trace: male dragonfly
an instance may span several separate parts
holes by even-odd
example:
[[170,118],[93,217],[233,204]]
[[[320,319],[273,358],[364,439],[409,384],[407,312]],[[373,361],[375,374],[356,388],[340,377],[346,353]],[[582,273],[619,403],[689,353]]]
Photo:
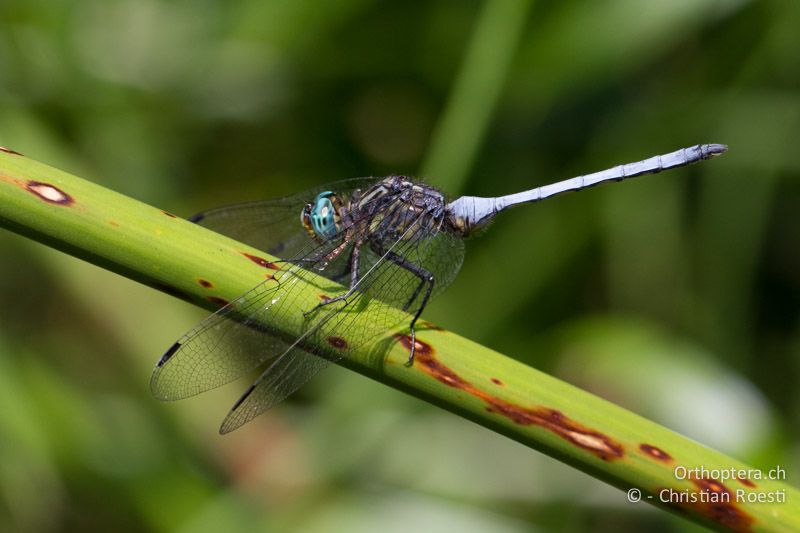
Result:
[[[486,225],[496,214],[510,207],[605,183],[655,173],[715,157],[727,151],[724,144],[702,144],[514,194],[490,198],[464,196],[449,202],[439,190],[404,176],[350,179],[287,198],[247,203],[202,212],[190,220],[282,258],[281,268],[269,278],[204,320],[173,344],[158,362],[150,382],[154,396],[168,401],[185,397],[228,383],[260,367],[265,369],[230,410],[219,431],[227,434],[281,401],[327,365],[366,345],[371,339],[397,325],[397,313],[378,313],[369,320],[370,327],[354,326],[358,308],[371,297],[405,312],[411,339],[408,365],[414,363],[415,327],[428,302],[454,279],[464,259],[464,238]],[[338,294],[316,304],[300,299],[295,283],[309,270],[346,286]],[[298,338],[288,340],[273,333],[276,327],[291,318],[287,314],[300,312],[297,305],[304,306],[304,330]]]

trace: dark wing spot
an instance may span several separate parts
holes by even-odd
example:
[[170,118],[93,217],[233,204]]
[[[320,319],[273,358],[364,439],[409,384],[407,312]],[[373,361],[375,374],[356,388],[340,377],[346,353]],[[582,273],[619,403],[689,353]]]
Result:
[[248,388],[240,397],[235,403],[231,409],[231,413],[232,412],[236,411],[241,405],[250,395],[254,391],[256,384],[251,384]]
[[158,360],[157,366],[160,367],[164,365],[181,346],[180,342],[176,342],[164,353],[159,361]]

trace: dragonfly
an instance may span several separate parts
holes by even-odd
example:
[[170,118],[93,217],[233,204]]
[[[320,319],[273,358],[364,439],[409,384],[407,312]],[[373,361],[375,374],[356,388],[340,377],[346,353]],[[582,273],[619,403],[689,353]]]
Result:
[[[157,362],[150,383],[155,398],[174,401],[229,383],[250,373],[261,372],[228,412],[219,429],[222,434],[235,430],[289,396],[323,368],[365,347],[397,325],[406,322],[410,338],[407,366],[413,364],[416,346],[416,330],[421,315],[430,301],[453,281],[464,259],[464,240],[484,228],[497,214],[509,208],[605,183],[659,172],[713,158],[727,151],[723,144],[701,144],[514,194],[496,197],[463,196],[449,202],[440,190],[402,175],[344,180],[286,198],[244,203],[201,212],[189,220],[281,258],[275,266],[276,273],[202,321],[173,344]],[[310,299],[298,282],[322,279],[333,287],[329,297]],[[281,323],[301,320],[301,333],[294,338],[279,334]]]

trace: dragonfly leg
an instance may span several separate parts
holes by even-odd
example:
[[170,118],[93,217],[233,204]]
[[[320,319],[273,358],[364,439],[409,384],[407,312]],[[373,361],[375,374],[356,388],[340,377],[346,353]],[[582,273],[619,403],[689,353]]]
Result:
[[404,309],[407,310],[420,293],[423,286],[427,285],[427,287],[421,303],[415,313],[409,327],[411,335],[411,348],[409,357],[405,365],[410,367],[413,363],[415,353],[416,345],[415,324],[421,315],[429,300],[434,286],[434,278],[433,274],[413,263],[401,256],[391,251],[382,252],[380,245],[374,245],[373,250],[380,255],[385,255],[386,259],[407,270],[420,278],[420,284],[418,285]]
[[316,305],[315,307],[308,311],[303,313],[305,317],[313,313],[319,309],[330,304],[341,301],[345,301],[355,292],[359,279],[359,256],[361,243],[357,242],[354,246],[349,261],[349,268],[351,272],[351,278],[349,290],[343,294],[326,300]]

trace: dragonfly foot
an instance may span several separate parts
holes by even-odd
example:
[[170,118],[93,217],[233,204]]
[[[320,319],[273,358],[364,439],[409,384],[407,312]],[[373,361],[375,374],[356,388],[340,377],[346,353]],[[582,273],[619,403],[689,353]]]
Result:
[[407,367],[411,367],[413,365],[415,353],[416,343],[415,335],[415,331],[412,326],[411,331],[411,343],[410,354],[408,360],[403,364]]

